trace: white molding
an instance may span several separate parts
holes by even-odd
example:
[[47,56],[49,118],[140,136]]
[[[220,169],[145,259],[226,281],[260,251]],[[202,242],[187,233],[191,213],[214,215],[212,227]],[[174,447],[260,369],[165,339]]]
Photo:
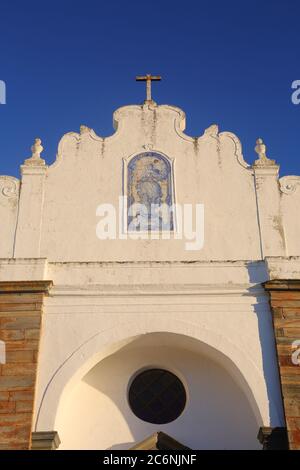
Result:
[[51,291],[51,297],[62,296],[82,296],[101,297],[105,296],[122,297],[126,297],[159,296],[167,297],[168,296],[206,296],[212,297],[219,296],[223,297],[226,296],[237,296],[241,295],[246,296],[263,296],[267,295],[261,285],[252,284],[223,286],[217,285],[214,286],[210,285],[174,285],[162,286],[158,284],[152,284],[140,286],[122,285],[103,285],[99,284],[90,286],[72,286],[64,285],[54,286]]

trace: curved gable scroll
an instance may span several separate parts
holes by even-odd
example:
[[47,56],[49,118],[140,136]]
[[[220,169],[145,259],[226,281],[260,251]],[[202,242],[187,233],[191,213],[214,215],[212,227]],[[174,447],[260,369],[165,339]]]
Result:
[[18,213],[20,182],[17,178],[10,176],[0,176],[0,247],[0,258],[10,258],[14,256],[14,240],[17,221]]
[[127,230],[133,232],[166,231],[174,231],[174,221],[173,206],[174,202],[173,179],[172,164],[169,159],[157,152],[144,152],[133,157],[129,162],[127,168],[125,185],[127,193]]

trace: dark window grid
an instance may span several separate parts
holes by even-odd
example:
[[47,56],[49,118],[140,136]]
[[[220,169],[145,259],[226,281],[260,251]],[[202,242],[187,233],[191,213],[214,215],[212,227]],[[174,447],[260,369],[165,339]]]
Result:
[[[136,394],[134,390],[134,380],[130,396],[130,403],[134,411],[140,419],[151,422],[155,421],[157,424],[161,424],[172,421],[178,417],[182,412],[186,403],[186,397],[184,387],[177,377],[170,372],[161,370],[161,371],[152,369],[143,373],[135,379],[138,383],[143,382],[143,388]],[[162,390],[154,391],[152,399],[144,399],[142,394],[149,388],[158,382],[161,382],[161,378],[165,378],[165,385]],[[172,387],[176,389],[173,394],[173,397],[170,396],[171,388]],[[151,376],[156,378],[153,380],[148,381]]]
[[[154,369],[140,373],[142,374],[138,376],[133,380],[131,387],[142,386],[144,387],[136,393],[134,389],[131,389],[131,392],[131,393],[135,395],[135,398],[137,398],[147,389],[151,389],[152,386],[156,383],[161,380],[161,376],[164,375],[168,375],[170,374],[166,371],[162,371],[158,376],[158,374],[154,374]],[[149,377],[151,377],[152,375],[152,378],[149,383]],[[169,377],[174,381],[176,380],[172,377]],[[148,380],[144,380],[146,379],[146,376]]]
[[137,395],[133,392],[132,392],[134,400],[140,404],[140,406],[149,406],[154,401],[159,399],[162,403],[166,403],[170,400],[176,399],[180,395],[185,392],[184,391],[183,385],[180,390],[179,387],[175,390],[172,390],[173,386],[177,385],[177,381],[172,380],[159,391],[153,391],[151,390],[148,392],[152,394],[152,398],[144,397],[144,393],[149,390],[145,390]]
[[[166,415],[178,415],[177,410],[180,409],[184,409],[186,402],[186,400],[181,397],[176,396],[178,397],[173,397],[173,399],[168,401],[167,404],[164,400],[163,403],[159,398],[159,401],[161,406],[160,406],[159,410],[152,410],[154,409],[150,407],[153,402],[149,403],[145,406],[145,411],[146,413],[148,409],[149,410],[158,417]],[[175,409],[174,411],[174,407],[175,405]]]

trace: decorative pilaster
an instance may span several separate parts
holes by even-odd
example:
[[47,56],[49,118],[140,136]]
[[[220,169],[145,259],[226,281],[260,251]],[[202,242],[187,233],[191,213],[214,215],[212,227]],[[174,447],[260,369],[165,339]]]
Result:
[[276,344],[284,408],[288,434],[289,448],[293,450],[300,450],[300,280],[275,280],[264,283],[265,288],[270,294],[270,299]]
[[257,202],[258,217],[261,241],[262,257],[271,256],[285,256],[286,252],[286,246],[284,230],[280,209],[280,195],[278,179],[279,167],[274,160],[269,159],[266,154],[266,147],[261,138],[256,141],[255,150],[259,157],[255,162],[253,166],[254,173]]
[[45,162],[40,155],[43,150],[40,139],[36,138],[34,144],[31,148],[32,152],[32,156],[25,161],[21,168],[22,179],[19,206],[19,211],[15,244],[14,258],[40,258],[40,250],[42,219],[42,214],[44,198],[44,186],[47,169]]
[[41,331],[41,321],[44,297],[48,292],[52,284],[50,281],[25,281],[21,282],[0,282],[0,340],[3,347],[0,369],[0,449],[29,449],[31,445],[31,436],[38,355]]

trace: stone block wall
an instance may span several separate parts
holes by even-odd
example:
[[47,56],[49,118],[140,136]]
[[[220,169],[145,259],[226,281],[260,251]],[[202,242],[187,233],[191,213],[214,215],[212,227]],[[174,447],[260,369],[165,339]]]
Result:
[[40,281],[29,282],[0,282],[0,337],[2,352],[5,348],[5,357],[1,356],[0,371],[0,449],[29,449],[31,445],[31,435],[38,356],[41,331],[43,303],[44,297],[48,292],[52,282]]
[[300,281],[296,280],[276,280],[265,283],[265,288],[269,291],[273,320],[276,343],[278,363],[281,381],[282,394],[288,434],[289,446],[290,450],[300,450]]

